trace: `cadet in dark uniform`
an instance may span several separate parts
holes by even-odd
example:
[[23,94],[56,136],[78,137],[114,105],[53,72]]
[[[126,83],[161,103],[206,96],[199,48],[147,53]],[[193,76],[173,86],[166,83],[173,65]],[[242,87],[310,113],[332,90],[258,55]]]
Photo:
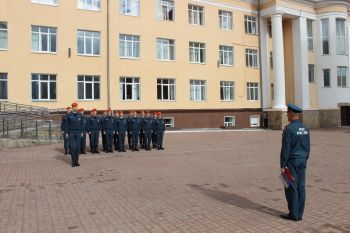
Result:
[[103,122],[104,124],[104,119],[107,115],[107,110],[104,110],[103,113],[103,115],[101,119],[100,118],[101,127],[100,125],[101,130],[101,134],[102,140],[103,151],[107,152],[106,151],[106,134],[104,133],[104,129]]
[[144,119],[143,124],[145,137],[144,146],[146,150],[151,150],[150,144],[151,144],[153,128],[153,120],[151,116],[149,111],[146,111],[146,117]]
[[145,148],[145,142],[144,144],[145,140],[144,125],[145,114],[143,110],[141,111],[141,115],[139,119],[140,119],[140,132],[139,139],[141,148]]
[[117,132],[118,138],[118,146],[119,152],[126,152],[125,149],[125,136],[127,129],[128,126],[127,121],[128,120],[124,118],[123,110],[119,112],[119,117],[116,122],[115,125],[115,131]]
[[113,153],[112,147],[113,145],[114,126],[114,120],[113,118],[111,109],[108,109],[107,115],[103,120],[103,133],[105,134],[106,146],[106,153],[110,153],[109,152]]
[[68,135],[69,139],[70,152],[72,160],[72,167],[79,166],[80,166],[79,161],[78,163],[80,151],[81,148],[80,145],[82,134],[82,116],[81,114],[77,112],[77,103],[73,102],[72,105],[73,111],[67,115],[66,122],[66,131],[69,136]]
[[132,139],[132,132],[130,130],[131,128],[130,123],[131,125],[131,120],[133,116],[133,111],[129,111],[129,114],[127,118],[127,131],[128,141],[129,149],[132,149],[133,148]]
[[[118,131],[115,130],[115,126],[114,129],[113,142],[115,150],[119,150],[118,143]],[[114,125],[116,125],[117,121],[119,118],[119,113],[116,109],[114,112],[115,113],[114,118]]]
[[98,149],[99,133],[101,129],[101,124],[100,119],[97,115],[97,109],[95,108],[93,109],[92,110],[92,115],[89,117],[88,122],[88,132],[90,136],[90,142],[91,150],[92,154],[97,153],[99,153]]
[[81,108],[77,110],[79,111],[78,112],[82,115],[82,130],[81,147],[81,154],[86,154],[85,149],[86,151],[86,140],[87,124],[87,119],[85,115],[84,117],[84,110],[85,109]]
[[305,174],[310,151],[310,136],[309,129],[302,124],[299,120],[300,114],[303,110],[292,104],[288,104],[287,118],[291,123],[284,128],[282,139],[282,146],[280,158],[280,163],[281,171],[284,173],[287,167],[294,179],[294,181],[287,190],[285,188],[285,193],[288,204],[289,213],[281,215],[282,218],[295,221],[302,220],[304,210],[306,190],[305,189]]
[[154,112],[153,115],[153,123],[152,138],[152,142],[153,148],[157,148],[157,139],[156,124],[157,116],[157,112]]
[[69,139],[67,135],[66,128],[65,123],[66,125],[66,120],[67,116],[72,110],[71,106],[67,107],[67,111],[65,115],[62,116],[61,125],[61,130],[63,134],[64,146],[64,150],[65,150],[64,154],[66,155],[68,154],[69,146]]
[[137,116],[137,112],[135,111],[134,110],[133,116],[130,120],[130,125],[129,123],[130,128],[131,129],[129,129],[132,135],[132,149],[133,147],[132,151],[139,151],[138,148],[138,140],[141,128],[141,124],[140,120]]
[[164,150],[163,145],[163,140],[165,129],[165,125],[164,120],[161,115],[161,112],[158,112],[157,115],[156,125],[157,143],[157,149],[160,150]]

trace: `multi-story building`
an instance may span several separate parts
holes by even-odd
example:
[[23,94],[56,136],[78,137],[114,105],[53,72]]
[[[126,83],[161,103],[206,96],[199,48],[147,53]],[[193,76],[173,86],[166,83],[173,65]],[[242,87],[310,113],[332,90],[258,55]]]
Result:
[[[296,103],[306,110],[302,120],[315,127],[340,124],[340,108],[346,113],[350,99],[348,69],[349,63],[348,10],[350,6],[349,1],[252,0],[20,0],[0,0],[0,100],[60,109],[77,100],[81,107],[104,109],[161,111],[165,113],[167,125],[177,127],[218,127],[223,126],[260,127],[264,116],[268,116],[270,128],[282,128],[285,122],[286,101]],[[343,114],[348,125],[347,114]]]

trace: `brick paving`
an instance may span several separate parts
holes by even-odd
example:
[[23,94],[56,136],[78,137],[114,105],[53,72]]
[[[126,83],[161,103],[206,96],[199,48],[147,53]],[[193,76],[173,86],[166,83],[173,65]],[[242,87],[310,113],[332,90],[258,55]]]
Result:
[[68,157],[63,155],[62,144],[0,151],[0,233],[24,232],[28,233],[103,232],[146,232],[159,233],[168,232],[179,233],[196,232],[207,233],[224,232],[350,232],[350,128],[336,130],[313,130],[311,135],[312,139],[312,148],[307,175],[307,203],[303,221],[295,222],[280,219],[279,214],[288,211],[282,185],[278,178],[281,131],[239,131],[184,133],[167,133],[165,137],[166,151],[147,151],[92,155],[82,155],[80,161],[81,167],[72,168]]

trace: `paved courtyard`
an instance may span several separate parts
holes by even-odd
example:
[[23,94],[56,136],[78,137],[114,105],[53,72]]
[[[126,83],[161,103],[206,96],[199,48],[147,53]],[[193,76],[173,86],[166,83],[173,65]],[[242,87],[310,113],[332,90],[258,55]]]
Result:
[[59,233],[70,232],[149,232],[160,233],[171,232],[175,233],[188,232],[213,233],[218,232],[350,232],[350,128],[333,130],[311,130],[312,144],[307,174],[307,203],[303,221],[295,222],[280,219],[278,215],[287,211],[287,206],[284,196],[283,187],[278,178],[281,131],[240,131],[167,133],[165,137],[165,151],[147,151],[92,155],[82,155],[80,161],[81,167],[71,168],[69,157],[63,155],[62,145],[55,145],[0,151],[0,233],[25,232]]

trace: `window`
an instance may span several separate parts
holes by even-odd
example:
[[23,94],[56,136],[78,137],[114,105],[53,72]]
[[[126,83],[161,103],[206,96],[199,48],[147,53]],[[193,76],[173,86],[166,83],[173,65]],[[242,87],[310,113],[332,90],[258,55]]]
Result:
[[323,69],[323,73],[324,85],[322,86],[326,87],[330,87],[330,69]]
[[259,88],[258,83],[249,83],[248,81],[247,86],[247,99],[250,100],[259,100]]
[[78,54],[81,55],[92,55],[97,56],[95,55],[100,55],[100,32],[85,31],[79,30],[78,31]]
[[170,61],[171,60],[175,60],[175,44],[174,40],[169,39],[157,38],[157,59],[162,60]]
[[270,51],[270,69],[273,69],[273,53],[274,52]]
[[99,11],[100,11],[100,0],[78,0],[78,9],[88,10]]
[[160,20],[173,21],[174,19],[174,0],[159,0],[159,5],[158,16]]
[[120,34],[119,39],[119,56],[122,58],[139,58],[140,56],[140,37],[138,36],[130,35]]
[[8,86],[7,73],[0,73],[0,100],[7,100],[8,98]]
[[190,100],[197,101],[202,101],[206,100],[206,81],[204,80],[190,80]]
[[251,117],[250,115],[250,126],[253,127],[259,127],[260,125],[260,116],[256,115],[252,115]]
[[224,119],[224,126],[227,127],[234,127],[235,125],[235,117],[233,116],[225,116]]
[[204,25],[204,7],[195,5],[188,5],[188,11],[189,23],[193,25]]
[[337,67],[337,86],[340,87],[345,87],[349,86],[347,84],[347,67]]
[[308,19],[307,22],[307,33],[308,45],[308,49],[309,51],[313,51],[314,44],[314,40],[313,36],[314,32],[313,27],[313,21]]
[[347,22],[343,19],[336,19],[336,44],[337,54],[340,55],[344,55],[346,51],[345,38],[345,22]]
[[167,101],[171,101],[175,100],[175,79],[158,78],[157,81],[157,99],[160,100]]
[[98,76],[91,76],[85,75],[87,76],[81,75],[79,75],[78,78],[78,99],[81,100],[99,100],[100,98],[100,77]]
[[221,46],[220,44],[219,48],[220,60],[220,65],[233,66],[233,47],[231,46]]
[[33,51],[44,52],[56,52],[57,34],[57,28],[49,27],[36,26],[32,26],[32,49]]
[[268,33],[270,38],[272,38],[272,24],[271,20],[268,20]]
[[49,5],[58,5],[58,0],[33,0],[30,2],[35,3]]
[[203,43],[193,42],[189,42],[189,48],[190,62],[193,63],[205,63],[205,44]]
[[219,10],[219,16],[220,28],[227,30],[232,30],[233,26],[232,28],[232,12],[225,11]]
[[321,20],[322,28],[322,51],[324,55],[330,54],[329,53],[329,19],[327,18],[328,19],[323,19]]
[[166,127],[174,127],[174,118],[172,117],[164,117],[165,128]]
[[308,67],[308,73],[309,79],[309,83],[313,83],[315,82],[314,75],[314,64],[309,64]]
[[139,16],[140,12],[140,1],[138,0],[120,0],[120,14],[124,15],[135,16]]
[[7,49],[8,47],[8,30],[7,23],[5,22],[0,22],[0,50],[3,49]]
[[31,80],[32,86],[32,100],[56,100],[56,75],[44,74],[32,74]]
[[274,89],[274,85],[275,84],[271,83],[271,99],[274,100],[274,93],[275,93]]
[[245,33],[248,34],[257,35],[256,18],[257,17],[249,16],[246,15],[244,18],[245,26]]
[[234,93],[235,83],[232,81],[220,81],[220,100],[225,101],[232,101],[234,100],[234,96],[235,92]]
[[120,99],[123,100],[134,100],[132,101],[140,100],[140,79],[136,77],[121,77],[120,80]]
[[254,68],[258,68],[258,51],[253,49],[246,49],[246,66],[249,67]]

